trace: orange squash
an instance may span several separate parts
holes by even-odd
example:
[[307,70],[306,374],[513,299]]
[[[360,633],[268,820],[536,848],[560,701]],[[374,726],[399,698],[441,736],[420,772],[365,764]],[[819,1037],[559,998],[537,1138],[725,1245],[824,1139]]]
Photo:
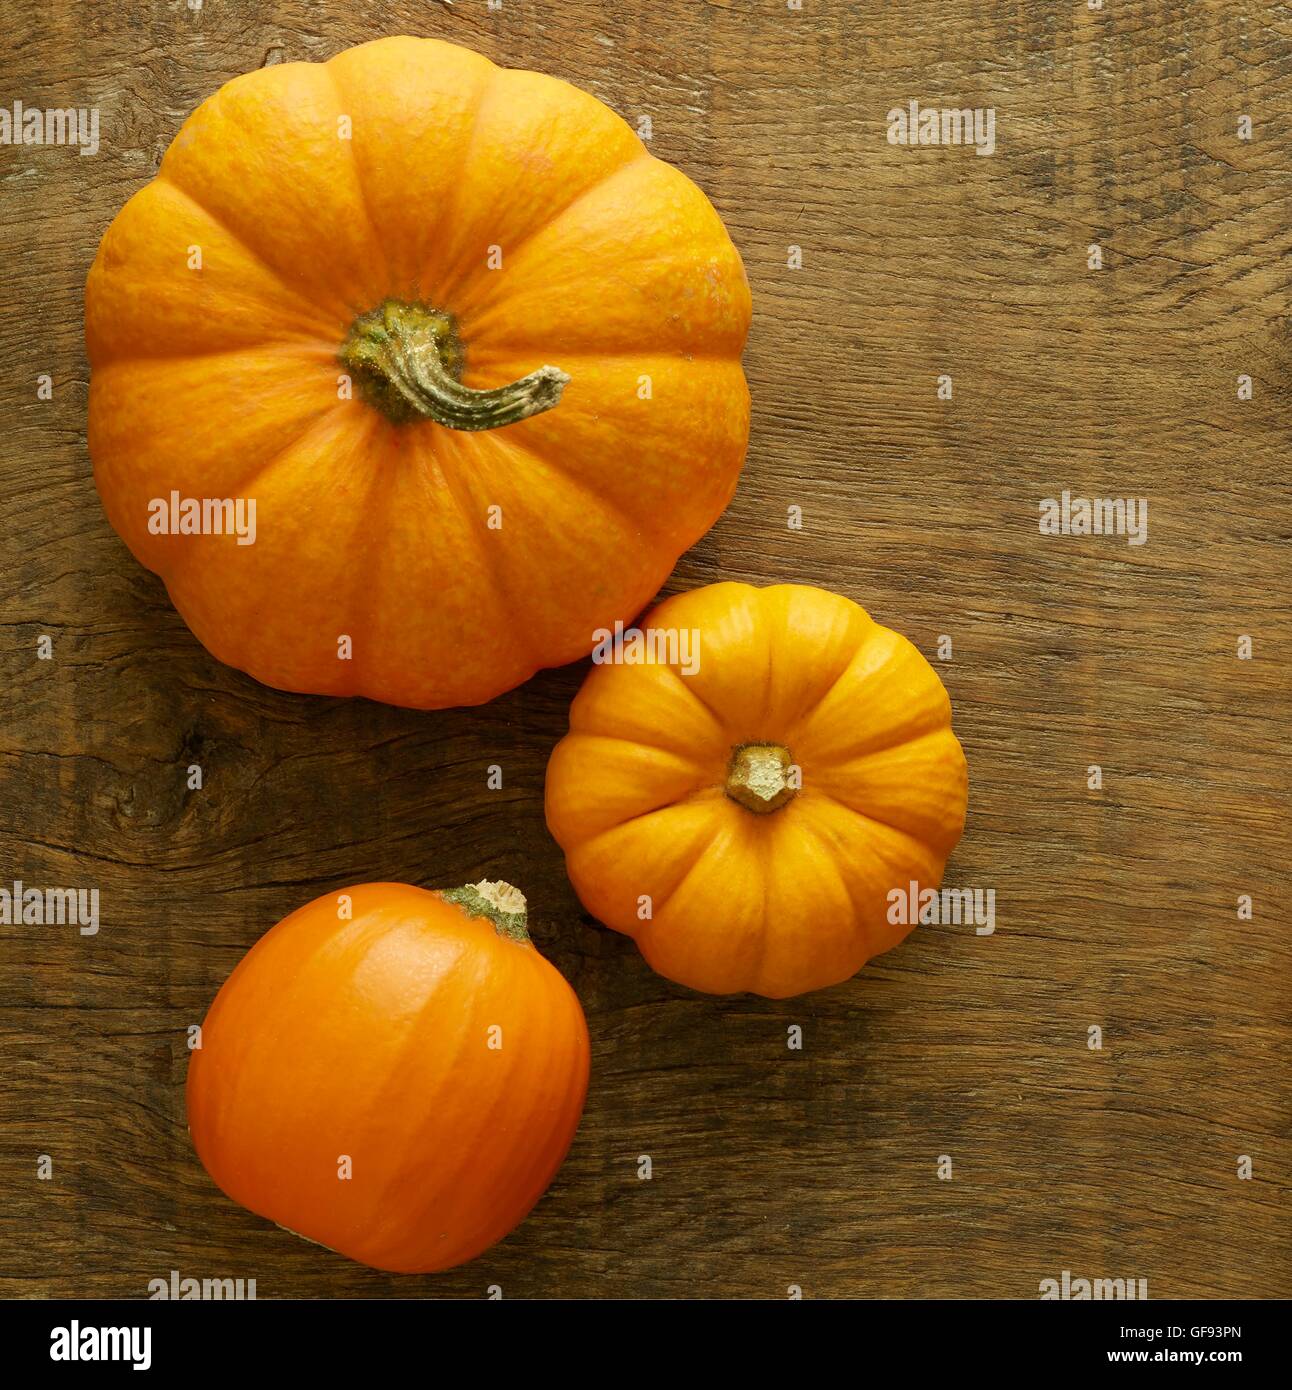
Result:
[[356,694],[423,709],[484,702],[545,668],[588,655],[597,629],[635,614],[731,499],[747,446],[750,401],[740,362],[751,314],[743,263],[707,197],[682,173],[650,155],[632,129],[594,97],[549,76],[505,69],[453,44],[405,37],[372,41],[320,64],[276,64],[230,81],[185,122],[152,181],[133,196],[106,232],[87,282],[86,335],[92,370],[87,437],[106,515],[140,562],[161,576],[185,621],[214,655],[271,685],[293,691]]
[[711,993],[753,992],[777,999],[840,982],[903,938],[911,928],[890,894],[939,885],[946,860],[962,833],[967,801],[967,771],[945,688],[915,646],[845,598],[813,587],[720,583],[668,599],[627,635],[611,661],[595,666],[571,707],[570,730],[551,756],[546,781],[546,822],[565,853],[569,876],[583,904],[605,924],[634,938],[651,967],[677,982]]
[[507,884],[485,882],[441,894],[395,883],[369,883],[320,898],[291,914],[259,940],[224,983],[209,1011],[188,1071],[188,1123],[198,1156],[217,1185],[233,1200],[291,1231],[366,1264],[397,1272],[439,1271],[473,1258],[515,1228],[546,1189],[570,1146],[583,1107],[589,1074],[589,1043],[583,1012],[571,987],[531,944],[525,927],[525,898]]

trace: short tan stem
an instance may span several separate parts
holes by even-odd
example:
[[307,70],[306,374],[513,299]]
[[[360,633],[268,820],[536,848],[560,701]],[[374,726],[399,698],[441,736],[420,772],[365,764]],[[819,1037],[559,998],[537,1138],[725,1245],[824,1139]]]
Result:
[[467,388],[460,380],[466,357],[452,316],[426,306],[392,299],[356,319],[338,355],[364,400],[398,424],[430,419],[445,427],[465,431],[480,431],[504,427],[556,407],[570,376],[548,364],[507,385],[486,389]]
[[789,750],[782,745],[766,743],[751,743],[737,746],[733,750],[725,786],[726,794],[746,809],[757,814],[767,814],[782,808],[798,793],[792,779],[794,765]]
[[483,880],[477,883],[439,892],[439,896],[445,901],[460,906],[470,917],[483,917],[490,921],[499,935],[526,944],[531,941],[527,928],[527,905],[524,893],[507,882]]

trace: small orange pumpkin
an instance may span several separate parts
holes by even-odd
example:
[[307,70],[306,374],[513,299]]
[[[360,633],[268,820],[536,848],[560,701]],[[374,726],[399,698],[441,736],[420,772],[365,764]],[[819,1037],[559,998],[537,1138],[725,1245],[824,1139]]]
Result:
[[503,69],[457,45],[402,36],[361,45],[320,64],[275,64],[229,82],[185,121],[153,180],[132,197],[105,234],[86,286],[86,338],[92,370],[87,438],[106,515],[139,561],[162,577],[179,612],[213,655],[280,689],[357,695],[425,709],[484,702],[546,668],[587,655],[597,629],[636,613],[731,499],[747,446],[750,404],[740,359],[750,320],[750,294],[740,257],[707,197],[682,173],[652,156],[625,122],[592,96],[547,75]]
[[571,1144],[583,1107],[589,1075],[589,1041],[582,1008],[569,984],[533,947],[525,927],[525,898],[510,885],[486,882],[439,894],[397,883],[370,883],[319,898],[284,919],[256,943],[221,988],[202,1027],[201,1046],[192,1053],[187,1084],[188,1123],[198,1156],[217,1185],[233,1200],[291,1231],[366,1264],[397,1272],[439,1271],[473,1258],[517,1226],[548,1186]]
[[607,925],[633,937],[652,968],[681,984],[712,993],[754,992],[777,999],[840,982],[902,939],[914,924],[891,910],[890,893],[939,886],[946,859],[962,834],[967,802],[967,771],[944,686],[916,648],[846,598],[812,587],[719,583],[669,599],[655,609],[587,679],[571,708],[570,731],[551,755],[546,782],[546,823],[565,852],[569,876],[584,905]]

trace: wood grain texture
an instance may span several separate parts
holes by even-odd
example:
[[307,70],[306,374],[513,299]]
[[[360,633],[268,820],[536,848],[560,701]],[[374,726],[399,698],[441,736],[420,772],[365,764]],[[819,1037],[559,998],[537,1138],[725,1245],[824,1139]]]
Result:
[[[40,7],[0,0],[0,103],[101,108],[101,153],[0,145],[0,332],[4,564],[0,568],[0,881],[99,887],[103,928],[0,927],[0,1294],[139,1297],[157,1276],[255,1277],[259,1296],[458,1296],[697,1297],[1034,1297],[1047,1276],[1145,1277],[1152,1297],[1292,1296],[1289,1240],[1289,787],[1292,355],[1292,27],[1282,5],[1055,0],[1019,5],[755,1],[630,4],[375,0]],[[707,189],[746,259],[756,312],[746,359],[755,415],[747,472],[728,514],[677,566],[670,592],[724,578],[818,583],[851,596],[934,658],[940,634],[953,638],[954,659],[941,665],[971,769],[970,819],[947,882],[997,890],[997,932],[926,927],[842,987],[789,1002],[699,997],[652,975],[634,947],[583,915],[541,818],[543,771],[584,670],[552,670],[484,708],[430,714],[273,692],[210,659],[107,525],[95,495],[85,441],[84,279],[102,232],[198,102],[238,72],[402,31],[456,39],[504,64],[552,71],[653,127],[652,147]],[[593,1035],[593,1085],[582,1129],[555,1186],[517,1233],[467,1268],[423,1279],[373,1273],[298,1241],[223,1199],[195,1160],[183,1124],[186,1038],[233,964],[270,924],[318,892],[372,878],[448,886],[485,874],[526,888],[537,942],[579,991]],[[1149,497],[1149,543],[1040,535],[1037,503],[1067,487],[1075,495]],[[909,101],[996,109],[997,153],[889,145],[885,113]],[[204,790],[185,790],[188,763],[204,766]]]

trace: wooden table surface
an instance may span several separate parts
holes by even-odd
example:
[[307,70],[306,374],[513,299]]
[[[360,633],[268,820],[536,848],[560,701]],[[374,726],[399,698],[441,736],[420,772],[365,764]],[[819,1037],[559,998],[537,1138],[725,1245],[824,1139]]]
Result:
[[[762,0],[635,4],[377,0],[36,7],[0,0],[0,101],[101,108],[101,151],[0,146],[0,405],[4,426],[0,879],[101,889],[102,930],[0,926],[0,1294],[141,1297],[154,1277],[255,1278],[259,1297],[348,1295],[646,1297],[1034,1297],[1051,1276],[1147,1278],[1150,1297],[1289,1297],[1289,714],[1292,367],[1292,28],[1282,5],[1046,0],[1023,6]],[[677,567],[669,592],[724,578],[813,582],[845,593],[917,642],[947,682],[971,772],[970,819],[946,882],[996,891],[996,932],[927,926],[844,985],[793,1001],[703,997],[671,984],[581,911],[541,817],[544,768],[586,667],[550,671],[482,709],[429,713],[273,692],[210,658],[104,520],[87,458],[83,283],[101,234],[197,103],[238,72],[402,31],[455,39],[504,64],[552,71],[653,127],[651,147],[706,188],[745,258],[756,310],[745,362],[755,405],[749,461],[732,507]],[[594,1040],[592,1093],[569,1160],[527,1223],[469,1267],[427,1278],[375,1273],[297,1240],[220,1196],[194,1157],[184,1127],[186,1036],[245,949],[285,913],[319,893],[371,878],[447,886],[489,875],[524,886],[538,943],[578,989]],[[910,102],[995,109],[997,151],[890,145],[885,114]],[[1149,499],[1149,540],[1041,535],[1038,506],[1062,493]]]

